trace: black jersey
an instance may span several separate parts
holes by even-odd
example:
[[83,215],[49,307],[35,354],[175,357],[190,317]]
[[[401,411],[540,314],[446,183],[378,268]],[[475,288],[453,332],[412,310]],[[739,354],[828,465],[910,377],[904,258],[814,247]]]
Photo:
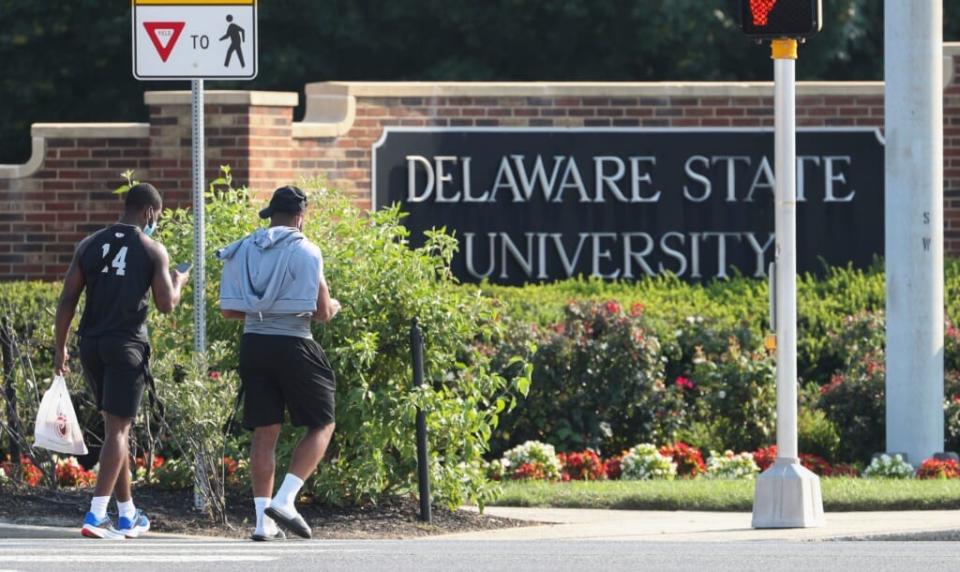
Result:
[[88,241],[80,255],[79,264],[86,283],[86,300],[78,335],[85,337],[96,337],[106,335],[128,336],[144,342],[148,341],[145,323],[149,304],[148,297],[154,274],[154,264],[144,245],[145,238],[137,226],[118,223],[99,231]]

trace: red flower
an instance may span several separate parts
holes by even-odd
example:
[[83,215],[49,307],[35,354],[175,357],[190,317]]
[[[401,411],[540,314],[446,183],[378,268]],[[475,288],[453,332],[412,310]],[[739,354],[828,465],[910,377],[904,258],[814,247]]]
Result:
[[210,379],[211,379],[215,381],[219,380],[221,377],[221,375],[219,371],[211,371],[209,374]]
[[523,463],[514,471],[514,478],[520,480],[543,480],[546,476],[542,468],[534,463]]
[[685,377],[680,376],[675,379],[675,385],[680,388],[684,390],[692,390],[695,388],[695,384],[689,379]]
[[643,313],[645,306],[639,302],[631,304],[630,313],[631,316],[636,317]]
[[694,478],[698,475],[706,472],[706,467],[700,450],[690,446],[683,442],[678,442],[671,445],[664,446],[659,451],[661,455],[671,457],[673,461],[677,464],[677,470],[678,476]]
[[834,476],[834,470],[825,459],[815,455],[809,454],[800,454],[800,461],[803,466],[816,474],[820,476]]
[[608,479],[619,479],[622,471],[621,462],[622,456],[616,456],[606,460],[604,464],[604,469]]
[[856,467],[846,464],[836,464],[833,468],[832,476],[836,476],[859,477],[860,473]]
[[621,311],[621,306],[615,301],[610,300],[605,303],[605,307],[608,313],[615,314],[619,314]]
[[227,476],[233,476],[237,471],[239,467],[239,463],[235,460],[228,456],[223,457],[224,468]]
[[939,460],[933,458],[925,459],[917,471],[917,478],[922,479],[956,479],[960,478],[960,467],[956,461],[952,459]]
[[820,387],[820,392],[822,396],[836,389],[843,383],[844,379],[843,375],[839,374],[834,374],[831,378],[830,382]]
[[588,449],[581,452],[562,453],[558,455],[561,463],[562,471],[562,477],[566,480],[597,480],[606,477],[606,472],[604,464],[597,453]]
[[761,471],[764,471],[773,464],[777,456],[777,445],[772,445],[767,447],[759,449],[752,453],[755,463],[757,464]]

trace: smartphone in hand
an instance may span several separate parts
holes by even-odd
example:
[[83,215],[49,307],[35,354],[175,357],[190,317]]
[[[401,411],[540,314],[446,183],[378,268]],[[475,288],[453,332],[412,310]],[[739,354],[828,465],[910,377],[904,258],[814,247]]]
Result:
[[189,271],[192,267],[192,263],[188,262],[185,262],[178,264],[175,268],[176,271],[180,273],[185,273]]

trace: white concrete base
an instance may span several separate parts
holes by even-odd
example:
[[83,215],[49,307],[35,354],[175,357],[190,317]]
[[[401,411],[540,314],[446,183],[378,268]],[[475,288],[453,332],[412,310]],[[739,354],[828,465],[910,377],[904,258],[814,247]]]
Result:
[[825,523],[822,498],[819,477],[801,465],[796,458],[777,458],[774,464],[757,478],[753,509],[752,528],[801,528],[822,527]]

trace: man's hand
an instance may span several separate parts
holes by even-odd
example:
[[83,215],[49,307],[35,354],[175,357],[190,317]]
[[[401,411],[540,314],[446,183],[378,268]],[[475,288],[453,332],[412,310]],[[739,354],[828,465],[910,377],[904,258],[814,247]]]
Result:
[[341,303],[336,299],[331,298],[330,301],[332,312],[331,319],[338,314],[342,307]]
[[176,268],[171,268],[170,271],[171,276],[171,280],[175,288],[179,290],[186,284],[189,279],[190,272],[189,268],[187,271],[183,272],[178,271]]
[[56,374],[61,376],[70,371],[67,362],[70,356],[66,347],[58,347],[55,351],[54,370]]

